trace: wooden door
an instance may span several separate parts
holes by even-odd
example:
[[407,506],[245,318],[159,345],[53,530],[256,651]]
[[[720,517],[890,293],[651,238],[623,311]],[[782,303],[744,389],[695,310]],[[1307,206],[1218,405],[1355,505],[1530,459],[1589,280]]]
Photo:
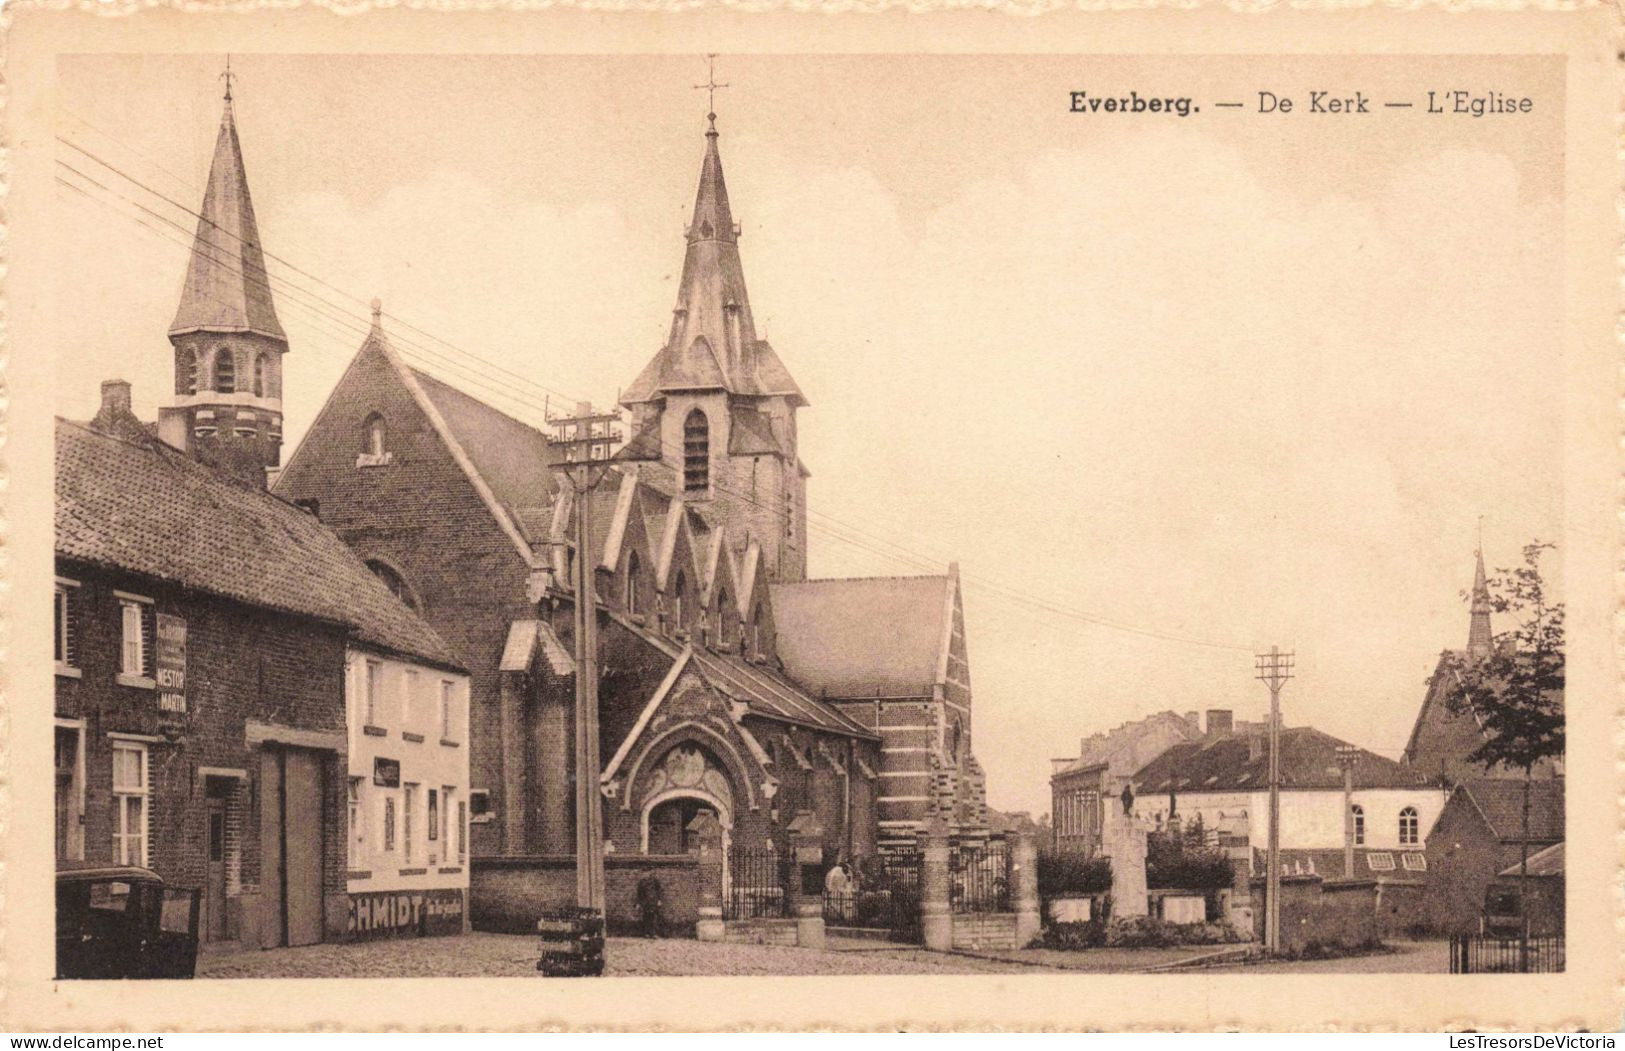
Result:
[[284,751],[283,808],[286,929],[286,944],[296,946],[321,942],[323,933],[323,770],[321,753],[288,748]]
[[283,903],[284,863],[283,838],[283,775],[282,750],[268,746],[261,753],[261,774],[259,787],[261,856],[260,880],[261,896],[261,946],[287,945]]
[[204,890],[204,910],[205,914],[204,937],[206,941],[220,941],[226,939],[226,886],[225,871],[226,837],[225,833],[226,813],[226,800],[217,794],[207,797],[206,820],[206,878]]

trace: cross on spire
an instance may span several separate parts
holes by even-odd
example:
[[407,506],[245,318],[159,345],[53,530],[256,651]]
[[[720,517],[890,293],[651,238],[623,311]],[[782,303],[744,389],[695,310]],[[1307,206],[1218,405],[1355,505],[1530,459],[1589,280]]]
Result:
[[716,117],[715,108],[715,90],[723,88],[727,88],[731,85],[724,83],[715,82],[715,62],[716,54],[710,52],[707,56],[708,66],[708,81],[703,84],[699,84],[692,86],[697,90],[703,89],[708,91],[708,109],[707,118],[714,130]]
[[225,89],[224,100],[228,102],[232,101],[232,81],[238,76],[231,71],[230,64],[230,56],[228,52],[226,58],[224,71],[218,77],[224,81],[226,86]]

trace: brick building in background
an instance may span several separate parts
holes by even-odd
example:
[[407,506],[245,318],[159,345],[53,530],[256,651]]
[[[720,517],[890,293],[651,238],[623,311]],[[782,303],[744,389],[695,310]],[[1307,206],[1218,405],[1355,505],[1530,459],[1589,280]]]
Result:
[[[354,932],[346,862],[347,729],[346,668],[357,660],[404,662],[459,681],[463,676],[447,645],[336,537],[310,514],[267,493],[265,480],[280,456],[282,362],[287,348],[267,281],[228,93],[184,290],[170,334],[175,364],[173,397],[150,426],[133,415],[128,383],[104,383],[101,410],[88,425],[58,419],[56,430],[55,587],[56,847],[58,859],[150,866],[172,884],[203,889],[202,939],[258,947],[342,939]],[[440,770],[440,781],[466,784],[466,775]]]

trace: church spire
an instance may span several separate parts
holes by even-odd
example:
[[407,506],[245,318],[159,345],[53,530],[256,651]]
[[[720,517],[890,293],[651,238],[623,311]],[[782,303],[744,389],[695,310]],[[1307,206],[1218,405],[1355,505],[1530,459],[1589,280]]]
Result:
[[254,333],[285,344],[287,338],[276,316],[234,119],[230,66],[223,75],[226,87],[221,120],[180,303],[169,332],[171,338],[195,332],[228,333]]
[[1492,610],[1487,583],[1481,542],[1476,554],[1476,569],[1471,601],[1471,621],[1467,650],[1470,658],[1476,659],[1488,656],[1492,647],[1492,638],[1490,618]]

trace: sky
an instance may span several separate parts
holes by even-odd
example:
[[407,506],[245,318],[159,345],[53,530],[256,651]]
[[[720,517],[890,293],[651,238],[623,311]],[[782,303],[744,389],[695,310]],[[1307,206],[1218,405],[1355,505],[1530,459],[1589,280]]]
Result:
[[[1512,564],[1530,538],[1556,539],[1561,521],[1562,65],[1546,58],[1327,58],[722,55],[717,66],[720,143],[755,318],[808,397],[798,432],[810,479],[812,576],[938,572],[952,559],[963,573],[974,704],[973,740],[994,808],[1047,812],[1049,759],[1077,754],[1078,738],[1157,711],[1227,708],[1254,719],[1268,706],[1249,651],[1274,644],[1296,650],[1299,676],[1283,693],[1283,716],[1397,757],[1440,649],[1463,645],[1479,517],[1490,567]],[[611,401],[657,350],[667,328],[704,143],[704,56],[345,56],[233,54],[237,124],[290,353],[285,364],[286,459],[359,345],[376,295],[397,348],[426,370],[532,423],[547,405]],[[223,55],[82,55],[58,62],[58,185],[55,307],[59,414],[92,416],[102,378],[132,380],[137,412],[150,419],[171,383],[168,339],[219,117]],[[1478,86],[1534,99],[1530,114],[1477,119],[1426,115],[1426,90]],[[1202,110],[1188,117],[1069,114],[1067,93],[1190,95]],[[1361,117],[1304,114],[1311,88],[1418,103]],[[1260,89],[1300,99],[1295,115],[1253,113]]]

